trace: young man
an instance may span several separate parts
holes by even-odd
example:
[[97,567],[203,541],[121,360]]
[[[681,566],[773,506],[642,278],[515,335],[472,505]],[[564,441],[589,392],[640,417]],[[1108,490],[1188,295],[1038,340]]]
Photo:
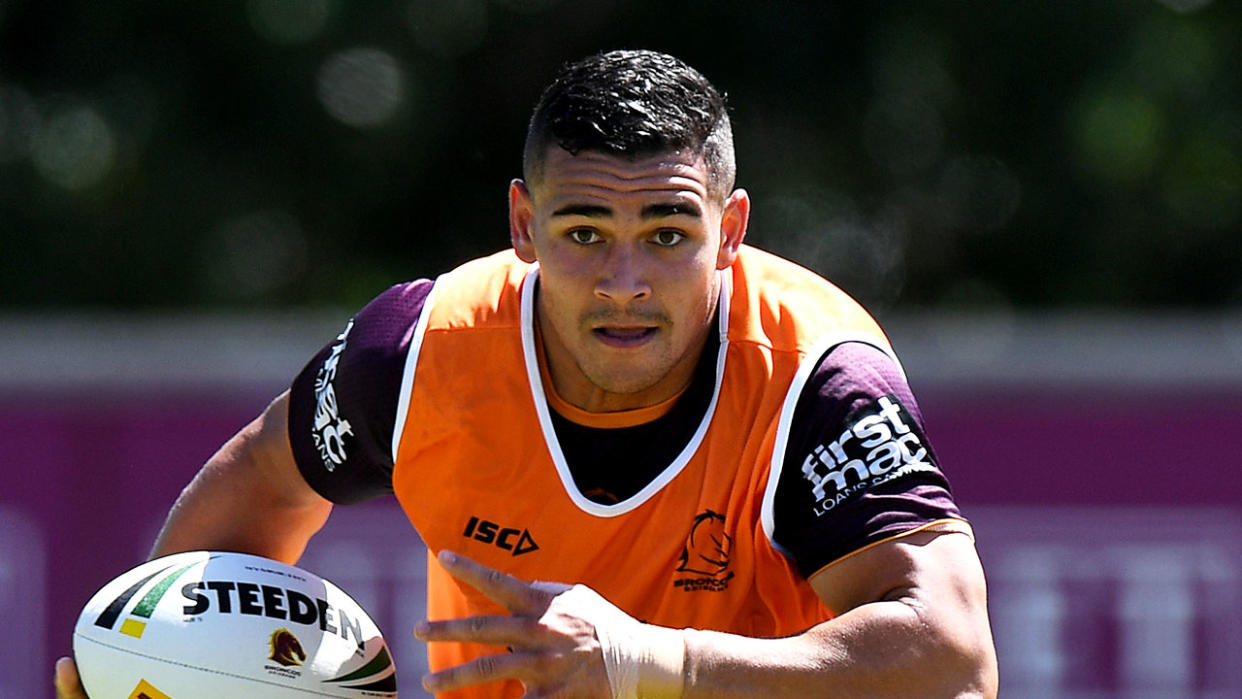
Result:
[[[732,136],[722,97],[698,72],[667,54],[625,51],[598,55],[567,67],[543,95],[532,119],[525,149],[525,177],[509,190],[511,251],[476,260],[438,278],[394,286],[362,310],[267,410],[212,457],[173,507],[153,555],[192,549],[230,549],[295,561],[332,506],[394,492],[429,549],[429,620],[414,631],[430,645],[429,689],[450,696],[798,696],[991,697],[998,683],[981,571],[969,526],[958,512],[922,429],[922,418],[886,339],[868,315],[836,287],[797,266],[743,245],[750,205],[746,191],[735,188]],[[73,685],[72,666],[61,662],[57,685]]]

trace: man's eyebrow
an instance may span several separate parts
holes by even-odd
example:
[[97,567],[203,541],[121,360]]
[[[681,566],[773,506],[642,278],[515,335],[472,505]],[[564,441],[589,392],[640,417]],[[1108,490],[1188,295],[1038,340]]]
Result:
[[[702,213],[699,207],[692,203],[657,203],[644,206],[641,212],[642,219],[651,219],[678,216],[689,216],[695,218],[702,218]],[[568,204],[555,210],[551,216],[578,216],[592,218],[609,218],[615,214],[608,206],[589,204]]]
[[642,219],[648,219],[669,217],[682,215],[697,218],[702,218],[702,213],[699,207],[692,203],[681,202],[677,203],[661,203],[648,205],[643,208],[641,213]]
[[599,205],[579,204],[569,204],[555,210],[551,216],[579,216],[593,218],[605,218],[610,217],[614,214],[611,209],[607,207]]

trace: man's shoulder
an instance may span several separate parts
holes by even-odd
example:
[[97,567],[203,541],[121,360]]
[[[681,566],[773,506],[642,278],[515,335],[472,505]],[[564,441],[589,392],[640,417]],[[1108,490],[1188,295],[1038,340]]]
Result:
[[466,262],[439,277],[435,281],[433,306],[434,316],[428,320],[431,327],[460,329],[496,324],[515,324],[519,315],[523,283],[534,266],[519,259],[512,248]]
[[522,280],[531,268],[531,264],[520,259],[512,248],[507,248],[496,252],[469,260],[458,265],[440,277],[441,280],[464,278],[477,284],[479,280],[493,278]]
[[778,349],[806,350],[829,336],[838,336],[842,339],[870,339],[887,346],[887,341],[879,326],[863,306],[846,292],[815,272],[789,260],[756,248],[744,245],[731,271],[730,335],[733,339],[766,340]]
[[433,286],[433,281],[426,279],[417,279],[395,284],[379,294],[364,306],[350,321],[351,327],[356,325],[366,329],[364,334],[371,336],[373,342],[384,344],[401,344],[408,329],[417,319]]

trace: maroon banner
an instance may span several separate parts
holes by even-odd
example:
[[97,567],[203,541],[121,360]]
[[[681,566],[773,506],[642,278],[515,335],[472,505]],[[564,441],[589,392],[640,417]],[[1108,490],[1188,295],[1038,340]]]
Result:
[[[992,615],[1007,696],[1156,696],[1242,696],[1242,467],[1242,395],[1166,391],[1015,390],[978,393],[937,387],[921,392],[928,433],[966,514],[974,520],[991,589]],[[169,391],[14,393],[0,396],[0,440],[5,458],[0,490],[0,616],[15,630],[0,657],[0,697],[49,696],[53,658],[70,651],[72,628],[81,606],[102,583],[143,559],[171,502],[201,464],[229,436],[261,411],[270,395],[205,389]],[[423,612],[424,549],[393,501],[388,499],[361,506],[338,508],[300,564],[340,584],[376,616],[396,654],[402,696],[420,696],[419,678],[425,667],[424,650],[410,634]]]

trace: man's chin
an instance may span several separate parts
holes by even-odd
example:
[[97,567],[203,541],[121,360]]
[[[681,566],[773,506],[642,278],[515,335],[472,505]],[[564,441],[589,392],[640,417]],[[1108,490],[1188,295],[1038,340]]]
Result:
[[593,378],[591,380],[595,387],[605,393],[619,397],[634,398],[650,391],[658,385],[658,378],[648,377],[632,377],[628,376],[620,377],[614,375],[605,377]]
[[637,366],[633,372],[607,371],[603,372],[585,372],[593,387],[605,395],[604,399],[609,403],[617,403],[626,405],[625,409],[644,407],[660,402],[666,397],[656,397],[662,378],[667,374],[652,372],[649,366]]

